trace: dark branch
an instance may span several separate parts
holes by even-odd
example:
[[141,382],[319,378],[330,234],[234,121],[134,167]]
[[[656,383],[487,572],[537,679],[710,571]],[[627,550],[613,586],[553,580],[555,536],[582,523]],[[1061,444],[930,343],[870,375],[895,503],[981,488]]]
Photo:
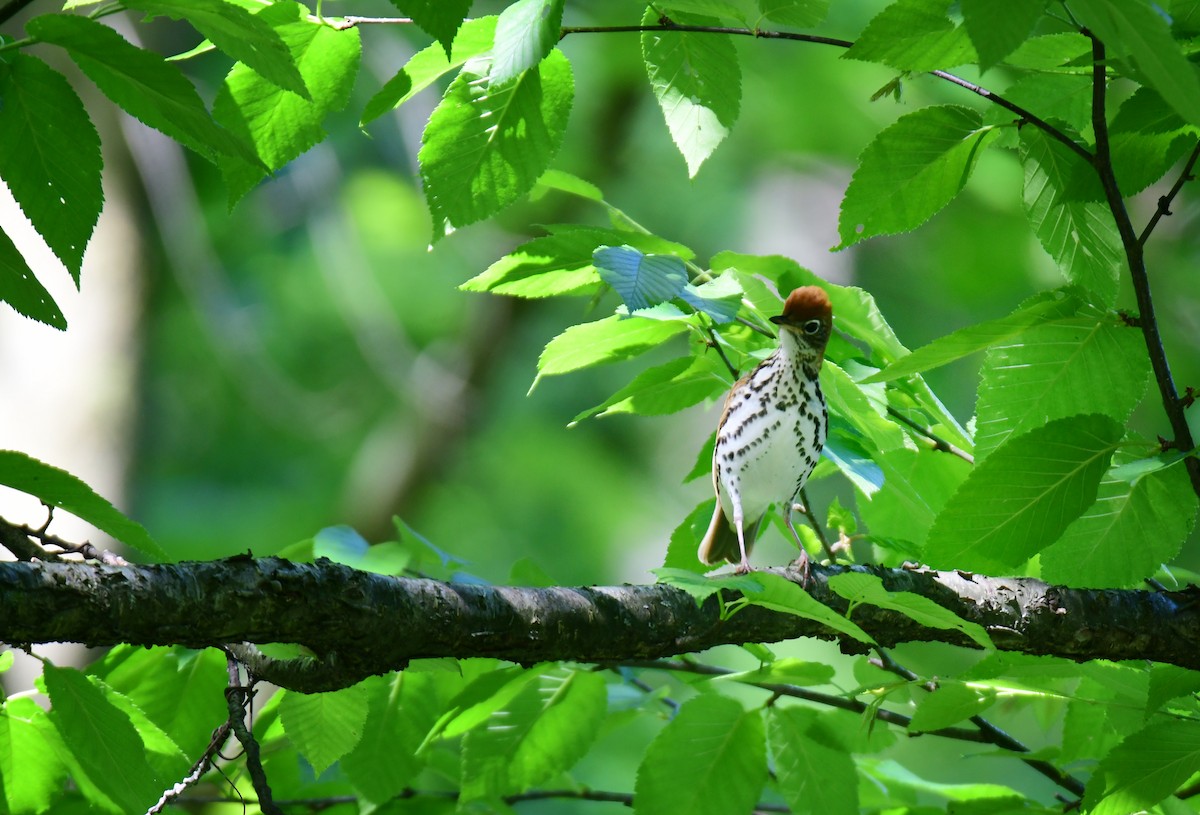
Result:
[[904,424],[929,441],[933,443],[933,449],[950,453],[974,465],[974,460],[973,456],[955,445],[937,435],[930,429],[908,418],[904,414],[889,405],[887,411],[890,416]]
[[1170,206],[1185,184],[1195,179],[1193,171],[1197,161],[1200,157],[1200,142],[1197,142],[1179,177],[1168,192],[1159,198],[1156,210],[1139,236],[1139,243],[1144,246],[1150,235],[1163,217],[1171,215]]

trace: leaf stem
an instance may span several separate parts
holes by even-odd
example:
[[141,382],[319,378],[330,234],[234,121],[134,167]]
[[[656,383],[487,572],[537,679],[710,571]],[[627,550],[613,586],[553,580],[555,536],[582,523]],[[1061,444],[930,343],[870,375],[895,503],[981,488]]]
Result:
[[1156,210],[1139,236],[1138,241],[1144,246],[1150,235],[1163,217],[1171,215],[1170,206],[1185,184],[1195,178],[1193,171],[1197,161],[1200,157],[1200,141],[1198,141],[1182,171],[1179,177],[1167,194],[1159,198]]
[[973,465],[974,459],[972,455],[937,435],[930,429],[905,416],[899,411],[889,405],[886,410],[890,416],[904,424],[920,435],[933,443],[933,449],[953,454]]
[[[1104,42],[1084,28],[1083,33],[1091,39],[1093,64],[1092,75],[1092,122],[1096,144],[1092,164],[1099,178],[1110,210],[1122,242],[1139,311],[1138,325],[1141,329],[1164,409],[1175,437],[1171,446],[1181,450],[1189,450],[1196,446],[1185,415],[1185,400],[1181,400],[1175,386],[1159,330],[1145,260],[1142,240],[1134,229],[1113,169],[1106,113],[1107,78],[1105,65],[1106,57]],[[1200,497],[1200,459],[1188,458],[1185,463],[1194,492]],[[1197,156],[1195,150],[1181,181],[1189,174]]]

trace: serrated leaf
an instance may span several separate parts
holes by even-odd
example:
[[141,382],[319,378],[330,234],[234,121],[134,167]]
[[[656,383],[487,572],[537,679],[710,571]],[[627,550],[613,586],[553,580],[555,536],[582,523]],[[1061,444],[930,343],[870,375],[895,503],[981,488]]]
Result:
[[574,83],[569,62],[556,48],[534,69],[521,74],[517,79],[498,88],[487,83],[490,61],[482,57],[468,61],[429,119],[418,156],[425,191],[434,224],[434,241],[444,237],[448,228],[462,226],[489,217],[529,192],[560,146],[573,99]]
[[518,0],[505,8],[500,15],[496,25],[492,64],[489,79],[492,84],[501,84],[534,67],[554,49],[560,39],[564,0]]
[[681,321],[656,320],[637,316],[625,317],[614,315],[607,318],[570,327],[547,344],[538,361],[538,378],[565,373],[596,365],[627,359],[645,352],[688,329],[688,323]]
[[1012,0],[1001,5],[987,0],[962,0],[962,11],[965,27],[979,56],[980,67],[983,71],[998,63],[1025,41],[1045,9],[1045,0]]
[[468,61],[485,53],[492,48],[497,18],[493,15],[465,21],[455,38],[449,56],[439,44],[430,45],[414,54],[401,70],[370,98],[364,107],[359,126],[364,126],[388,111],[398,107],[448,73],[461,67]]
[[840,249],[874,236],[909,231],[922,224],[952,200],[965,185],[982,151],[998,134],[998,129],[983,125],[979,113],[967,108],[947,105],[926,107],[904,116],[878,134],[863,152],[842,204],[839,220]]
[[736,700],[720,695],[708,694],[689,700],[648,747],[637,774],[633,807],[634,815],[655,815],[666,812],[686,812],[690,815],[726,815],[751,811],[766,780],[766,751],[762,721],[758,712],[747,713]]
[[681,258],[668,255],[648,255],[630,246],[601,246],[593,252],[593,262],[602,280],[614,289],[630,311],[644,309],[672,299],[681,292],[687,281],[687,271]]
[[165,15],[177,20],[183,18],[216,47],[234,59],[243,63],[269,81],[304,98],[309,98],[309,93],[287,46],[272,27],[258,17],[238,5],[220,0],[127,0],[126,6],[153,16]]
[[328,114],[345,106],[353,86],[360,58],[360,39],[357,29],[338,30],[330,26],[308,21],[306,9],[290,0],[281,0],[259,13],[258,17],[274,28],[288,48],[312,98],[305,99],[280,88],[243,64],[236,64],[227,76],[214,104],[214,117],[253,146],[258,160],[254,164],[228,159],[220,164],[229,192],[230,204],[235,203],[263,179],[266,171],[275,172],[326,137],[322,122]]
[[933,369],[986,349],[1000,341],[1012,338],[1032,326],[1063,317],[1074,315],[1082,304],[1076,295],[1068,291],[1055,290],[1037,295],[1004,317],[971,325],[940,338],[900,358],[886,368],[862,380],[862,384],[888,381]]
[[762,587],[760,591],[747,593],[743,596],[751,604],[761,606],[775,611],[792,614],[821,623],[834,630],[839,631],[865,643],[873,644],[873,639],[855,623],[814,599],[798,585],[777,574],[769,572],[755,572],[746,576]]
[[1096,502],[1069,526],[1058,541],[1043,552],[1040,559],[1043,579],[1053,583],[1094,588],[1134,586],[1154,574],[1162,564],[1170,561],[1178,554],[1194,525],[1197,513],[1197,499],[1183,467],[1173,467],[1149,473],[1132,484],[1117,477],[1110,471],[1101,482]]
[[1155,664],[1150,667],[1150,672],[1146,708],[1147,718],[1168,702],[1179,697],[1190,696],[1200,691],[1200,671],[1191,670],[1172,665]]
[[[97,222],[102,203],[100,140],[81,102],[65,78],[38,59],[16,52],[0,65],[0,131],[6,135],[0,141],[0,176],[31,223],[78,283],[83,254]],[[62,329],[67,325],[59,309],[19,255],[6,234],[0,245],[0,297],[21,313]]]
[[1108,47],[1108,57],[1119,55],[1122,51],[1130,55],[1147,82],[1186,120],[1195,125],[1200,125],[1200,77],[1172,35],[1168,19],[1156,6],[1145,0],[1082,0],[1071,4],[1072,13],[1080,23],[1100,38]]
[[855,815],[859,812],[857,768],[850,754],[817,741],[809,734],[812,718],[806,710],[773,706],[767,711],[767,730],[772,753],[775,758],[779,791],[793,813],[819,813],[823,815]]
[[[662,110],[669,132],[688,165],[689,177],[694,177],[701,166],[728,134],[740,112],[741,75],[735,47],[727,35],[675,31],[647,31],[642,34],[643,55],[653,92]],[[717,21],[711,18],[676,15],[672,19],[678,24],[715,25]],[[657,21],[658,12],[648,7],[643,22],[649,25]]]
[[984,458],[1013,435],[1038,427],[1047,421],[1083,413],[1103,413],[1123,423],[1141,401],[1149,381],[1150,369],[1140,333],[1110,319],[1082,316],[1031,327],[1017,337],[992,347],[985,357],[978,394],[975,447],[977,461]]
[[[885,452],[905,447],[906,435],[899,425],[887,418],[887,397],[883,386],[855,382],[848,373],[832,361],[826,360],[820,372],[821,386],[829,409],[855,429],[867,442],[870,449]],[[854,366],[854,361],[846,361],[847,366]]]
[[1200,725],[1191,721],[1171,721],[1152,724],[1126,738],[1104,758],[1088,783],[1084,798],[1084,808],[1094,815],[1117,815],[1146,810],[1173,793],[1200,768]]
[[39,725],[45,721],[47,714],[31,697],[11,697],[5,700],[0,711],[0,777],[3,781],[0,796],[0,808],[7,812],[18,813],[47,811],[48,803],[61,791],[67,769],[56,748]]
[[[35,276],[15,245],[4,231],[0,228],[0,302],[6,302],[17,312],[29,318],[37,320],[60,330],[66,330],[66,319],[50,294]],[[4,99],[0,93],[0,103]]]
[[380,805],[401,793],[425,764],[424,754],[418,754],[418,748],[438,717],[438,698],[436,686],[442,679],[431,674],[407,671],[382,677],[373,677],[363,682],[367,697],[368,709],[361,740],[339,763],[357,792],[367,801]]
[[698,286],[690,283],[686,284],[678,297],[697,311],[705,314],[718,324],[725,324],[733,321],[740,309],[743,293],[735,274],[723,274]]
[[925,454],[905,448],[875,457],[883,473],[883,487],[866,501],[859,501],[860,517],[874,536],[905,541],[914,546],[923,545],[936,517],[954,492],[970,473],[970,464],[954,456]]
[[883,586],[881,578],[875,575],[855,572],[836,575],[829,579],[828,584],[833,591],[850,602],[852,610],[856,605],[864,603],[904,614],[920,624],[932,628],[961,631],[983,648],[994,648],[993,644],[985,629],[978,624],[965,620],[926,597],[910,592],[890,592]]
[[39,40],[63,47],[79,67],[109,99],[134,117],[211,160],[221,156],[242,156],[252,161],[252,154],[247,145],[213,121],[193,86],[176,66],[155,53],[135,47],[112,29],[87,17],[64,14],[51,14],[33,18],[27,25],[27,32]]
[[463,740],[462,800],[524,791],[569,769],[584,755],[598,734],[606,709],[605,681],[593,672],[555,669],[538,676],[502,707],[493,711],[486,725],[471,730]]
[[810,28],[819,25],[827,16],[831,0],[758,0],[758,8],[763,17],[775,23],[801,28]]
[[314,773],[318,776],[357,745],[361,739],[369,707],[368,691],[360,684],[336,691],[308,694],[285,691],[279,705],[279,714],[287,736],[312,766]]
[[141,525],[126,517],[79,479],[63,470],[51,466],[20,452],[0,450],[0,484],[36,497],[46,504],[67,511],[148,556],[165,559],[165,553]]
[[952,67],[977,61],[976,53],[964,28],[953,24],[946,16],[948,0],[899,0],[888,5],[871,20],[852,46],[843,54],[843,58],[881,63],[903,71],[927,71]]
[[392,0],[393,4],[404,14],[412,18],[416,25],[436,39],[442,46],[447,56],[451,54],[456,35],[465,25],[465,18],[470,11],[472,0]]
[[730,387],[720,363],[709,357],[698,357],[681,357],[664,364],[647,369],[602,403],[575,416],[571,425],[596,414],[603,416],[618,414],[659,415],[674,413],[720,394]]
[[51,703],[50,720],[80,768],[97,788],[115,804],[129,812],[144,812],[159,796],[163,786],[146,760],[144,743],[127,715],[112,704],[95,684],[77,670],[45,664],[43,677]]
[[1084,171],[1081,160],[1062,146],[1032,128],[1025,128],[1021,133],[1022,155],[1025,170],[1024,201],[1026,213],[1042,246],[1054,260],[1068,280],[1096,293],[1103,304],[1110,305],[1115,301],[1119,274],[1126,262],[1113,219],[1105,205],[1095,201],[1070,200],[1064,197],[1066,188]]
[[936,518],[922,559],[932,567],[996,573],[1015,568],[1059,538],[1070,523],[1094,502],[1101,479],[1122,436],[1122,426],[1106,415],[1091,414],[1058,419],[1011,439],[976,467]]
[[681,245],[652,236],[612,229],[574,225],[556,225],[548,228],[552,234],[525,243],[478,275],[460,286],[465,291],[488,291],[499,294],[532,298],[583,293],[594,290],[601,280],[592,260],[596,247],[615,243],[628,244],[646,252],[675,255],[687,259],[693,256],[690,250]]
[[926,732],[948,727],[982,713],[996,701],[996,692],[990,689],[978,690],[965,685],[954,683],[944,685],[922,698],[912,716],[907,729],[911,732]]

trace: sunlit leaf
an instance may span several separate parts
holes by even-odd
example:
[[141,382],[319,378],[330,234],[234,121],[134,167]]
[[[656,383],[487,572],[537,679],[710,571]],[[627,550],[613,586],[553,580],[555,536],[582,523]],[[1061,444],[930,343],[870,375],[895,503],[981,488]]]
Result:
[[1086,808],[1094,815],[1117,815],[1146,810],[1173,793],[1189,778],[1200,769],[1200,725],[1192,721],[1170,721],[1153,723],[1127,738],[1104,758],[1088,783],[1084,798]]
[[813,738],[807,710],[771,706],[767,714],[767,733],[776,763],[779,790],[793,813],[821,813],[825,815],[856,815],[859,811],[857,769],[850,755]]
[[501,84],[534,67],[554,49],[560,39],[564,0],[517,0],[501,12],[496,24],[493,58],[489,79],[493,84]]
[[285,691],[280,704],[280,716],[287,735],[312,766],[318,776],[358,744],[362,737],[369,706],[368,692],[361,683],[341,690],[308,694]]
[[963,27],[954,25],[946,16],[948,4],[942,0],[899,0],[888,5],[874,17],[855,41],[854,45],[843,54],[844,58],[881,63],[900,70],[921,71],[949,68],[978,60],[971,41]]

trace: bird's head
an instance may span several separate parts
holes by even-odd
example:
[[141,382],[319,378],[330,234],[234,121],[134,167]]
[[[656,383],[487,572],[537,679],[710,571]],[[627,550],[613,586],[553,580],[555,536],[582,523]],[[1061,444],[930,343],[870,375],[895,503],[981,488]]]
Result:
[[830,301],[825,291],[818,286],[805,286],[793,290],[786,299],[782,314],[770,318],[770,321],[781,328],[781,334],[785,333],[794,338],[801,349],[806,349],[816,353],[818,358],[822,358],[832,330],[832,309]]

